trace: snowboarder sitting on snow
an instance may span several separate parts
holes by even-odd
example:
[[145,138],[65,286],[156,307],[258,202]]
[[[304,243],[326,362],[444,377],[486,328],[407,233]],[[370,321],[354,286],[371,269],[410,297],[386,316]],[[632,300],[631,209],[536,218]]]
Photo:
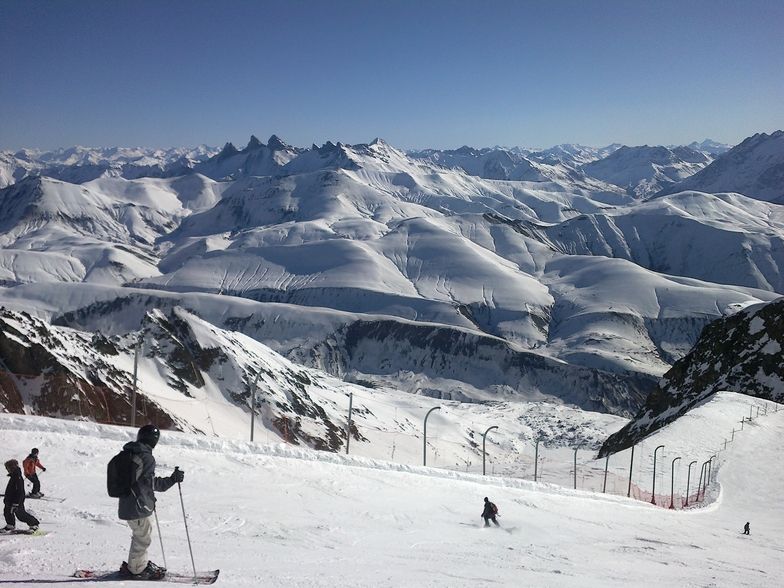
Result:
[[491,519],[496,526],[501,526],[496,519],[497,513],[498,515],[498,510],[495,504],[489,501],[489,500],[486,496],[484,499],[484,509],[481,516],[485,521],[485,528],[490,526],[489,522]]
[[30,495],[31,498],[39,498],[43,497],[43,493],[40,492],[40,482],[36,472],[36,468],[40,468],[43,472],[47,470],[41,463],[38,458],[39,449],[33,448],[31,452],[23,462],[23,468],[25,477],[32,482],[33,486]]
[[167,490],[175,484],[184,481],[184,471],[177,469],[167,478],[155,477],[156,464],[152,451],[160,437],[160,430],[152,425],[145,425],[139,429],[136,441],[127,443],[122,449],[131,451],[134,470],[130,496],[119,498],[118,513],[119,519],[127,521],[132,531],[132,539],[127,563],[123,562],[120,573],[141,580],[157,580],[163,578],[166,570],[149,561],[147,552],[152,540],[152,516],[154,512],[156,500],[154,492]]
[[4,514],[6,525],[2,531],[9,532],[15,530],[16,518],[28,525],[32,532],[38,529],[39,521],[33,516],[25,511],[24,507],[25,493],[24,482],[21,469],[16,459],[7,460],[4,465],[10,478],[4,494]]
[[748,522],[746,522],[744,526],[743,534],[749,535],[750,533],[750,523]]

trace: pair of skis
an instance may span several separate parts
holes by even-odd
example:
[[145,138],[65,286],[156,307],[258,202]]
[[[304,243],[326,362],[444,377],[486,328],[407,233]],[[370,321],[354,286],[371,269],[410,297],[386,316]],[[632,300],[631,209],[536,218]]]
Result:
[[24,529],[15,529],[6,531],[4,530],[0,531],[0,536],[7,535],[13,536],[14,535],[44,536],[48,534],[48,531]]
[[61,503],[65,501],[65,498],[60,498],[43,495],[39,496],[34,496],[29,494],[24,497],[28,500],[40,500]]
[[[215,583],[219,574],[219,569],[195,574],[180,574],[167,571],[162,578],[147,581],[154,582],[166,582],[197,585],[207,585]],[[119,571],[101,571],[80,569],[75,571],[72,577],[85,581],[140,581],[126,575],[122,575]]]
[[[195,563],[193,563],[193,557],[187,523],[187,519],[185,511],[180,482],[177,482],[179,491],[189,549],[194,572],[193,574],[179,574],[166,571],[162,578],[147,580],[157,582],[167,582],[196,585],[209,585],[215,583],[219,574],[219,570],[208,571],[200,573],[196,571]],[[74,572],[73,577],[82,579],[80,581],[122,581],[126,580],[137,581],[145,581],[121,573],[118,571],[99,571],[82,569]],[[180,468],[175,467],[175,473]],[[157,525],[157,512],[155,515]]]
[[[178,583],[196,585],[209,585],[215,583],[219,574],[219,570],[211,570],[213,571],[199,572],[195,574],[181,574],[167,571],[162,578],[148,581]],[[77,578],[82,581],[141,581],[120,573],[119,571],[99,571],[95,570],[79,569],[72,574],[72,578]],[[0,531],[0,537],[5,536],[18,536],[22,535],[33,536],[46,536],[50,532],[39,530],[31,530],[15,529],[7,531]]]

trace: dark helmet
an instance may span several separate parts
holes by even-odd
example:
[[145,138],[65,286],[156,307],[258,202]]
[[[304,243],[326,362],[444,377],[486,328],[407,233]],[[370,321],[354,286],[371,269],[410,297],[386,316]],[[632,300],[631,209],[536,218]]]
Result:
[[484,500],[486,502],[488,502],[488,497],[485,497]]
[[140,428],[137,434],[137,441],[146,444],[151,448],[155,447],[160,437],[160,432],[158,428],[153,425],[149,424]]
[[39,451],[37,448],[33,448],[31,451],[31,454],[34,455],[38,455]]

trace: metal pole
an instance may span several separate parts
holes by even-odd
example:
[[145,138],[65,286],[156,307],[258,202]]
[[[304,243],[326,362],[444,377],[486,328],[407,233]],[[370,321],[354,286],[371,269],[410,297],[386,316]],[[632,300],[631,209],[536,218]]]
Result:
[[538,440],[536,441],[535,450],[535,465],[534,478],[534,482],[538,481],[537,480],[538,470],[538,459],[539,445],[540,441]]
[[577,454],[578,448],[574,448],[574,488],[576,491],[577,487]]
[[693,464],[697,463],[696,459],[689,464],[688,469],[687,481],[686,492],[686,497],[685,506],[688,506],[689,493],[690,475],[690,470]]
[[652,494],[652,498],[651,503],[655,505],[655,494],[656,472],[656,458],[658,450],[664,448],[664,445],[660,445],[656,447],[654,452],[653,463],[653,475]]
[[759,417],[759,412],[760,408],[758,405],[756,408],[756,412],[757,412],[756,416]]
[[349,393],[349,405],[347,425],[346,438],[346,454],[349,455],[349,450],[351,426],[351,419],[353,403],[353,393]]
[[424,442],[423,465],[426,466],[426,457],[427,449],[426,432],[427,420],[429,416],[432,412],[436,410],[440,410],[440,407],[432,407],[427,413],[424,420],[423,435]]
[[485,432],[483,436],[483,475],[485,475],[485,459],[486,455],[485,450],[486,437],[490,430],[499,428],[497,427],[499,426],[490,426]]
[[250,437],[250,441],[253,442],[254,440],[254,423],[256,408],[256,404],[255,404],[258,381],[261,372],[259,372],[254,379],[251,390],[251,416]]
[[609,459],[610,455],[608,454],[606,458],[603,487],[603,493],[607,493],[606,492],[607,475],[608,471]]
[[708,484],[708,478],[710,471],[710,460],[709,460],[704,463],[705,469],[705,476],[703,482],[703,498],[705,497]]
[[137,385],[138,356],[141,343],[141,339],[138,338],[134,349],[134,360],[133,383],[131,406],[131,427],[135,427],[136,407]]
[[751,406],[750,407],[750,412],[749,419],[748,419],[751,423],[752,418],[753,408],[755,407]]
[[[178,486],[182,509],[187,540],[194,573],[194,579],[197,575],[189,534],[187,523],[186,512],[185,514],[184,503],[181,488],[181,483],[177,482]],[[175,467],[175,471],[179,469],[179,467]]]
[[157,515],[157,510],[154,508],[154,512],[157,529],[161,547],[162,554],[163,564],[164,569],[167,569],[166,559],[165,556],[162,538],[162,535],[160,529],[159,521]]
[[728,442],[725,437],[724,444],[724,450],[726,450],[727,442]]
[[734,441],[734,436],[735,430],[733,427],[732,434],[730,442]]
[[701,501],[700,500],[700,495],[702,492],[702,478],[703,474],[705,471],[705,464],[703,463],[701,468],[700,469],[700,480],[698,484],[697,485],[697,502]]
[[631,493],[632,479],[633,466],[634,448],[634,444],[631,449],[630,467],[629,480],[628,488],[627,493],[627,497],[630,497]]
[[741,430],[743,430],[744,426],[745,418],[746,417],[742,418],[741,425]]
[[682,459],[679,457],[677,457],[672,460],[671,469],[671,504],[670,509],[674,509],[674,474],[675,470],[674,469],[674,465],[676,461]]

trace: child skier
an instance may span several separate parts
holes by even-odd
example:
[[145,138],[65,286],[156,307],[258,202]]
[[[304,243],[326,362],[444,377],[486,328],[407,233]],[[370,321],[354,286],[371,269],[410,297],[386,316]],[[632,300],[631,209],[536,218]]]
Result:
[[41,463],[38,458],[39,449],[34,448],[23,462],[24,476],[33,483],[33,487],[29,496],[31,498],[40,498],[44,496],[40,491],[40,482],[36,472],[36,468],[40,468],[43,472],[47,470]]
[[4,514],[6,525],[1,531],[9,533],[15,530],[16,518],[29,525],[30,531],[36,531],[40,522],[33,516],[25,511],[24,506],[25,495],[24,482],[21,469],[16,459],[7,460],[4,465],[8,473],[10,479],[6,488],[4,496]]

